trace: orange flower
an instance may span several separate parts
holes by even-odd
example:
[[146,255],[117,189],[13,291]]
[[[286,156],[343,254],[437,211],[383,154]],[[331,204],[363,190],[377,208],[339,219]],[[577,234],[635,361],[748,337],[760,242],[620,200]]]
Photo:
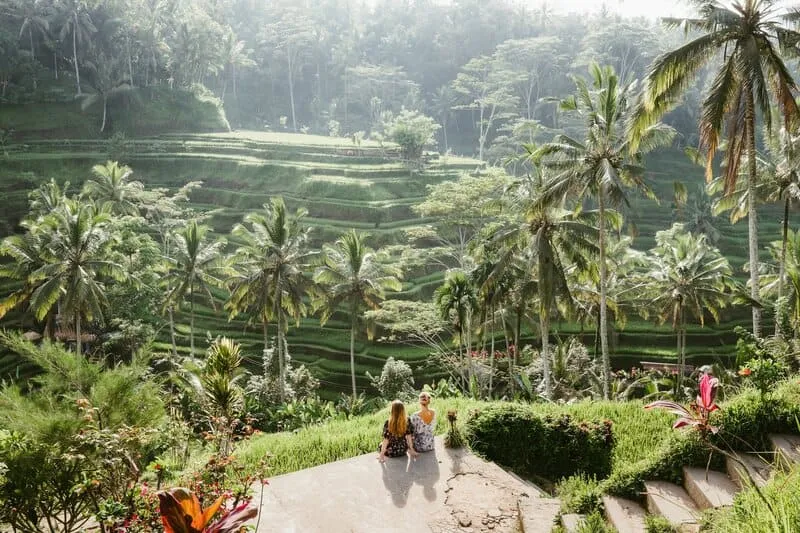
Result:
[[746,367],[739,370],[738,375],[745,377],[749,376],[752,374],[752,370],[749,368]]

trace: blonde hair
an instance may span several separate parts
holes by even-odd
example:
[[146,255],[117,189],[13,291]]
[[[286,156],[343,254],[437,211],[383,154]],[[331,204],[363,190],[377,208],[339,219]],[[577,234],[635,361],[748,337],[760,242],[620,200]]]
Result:
[[407,418],[403,402],[399,400],[394,400],[391,404],[391,411],[388,423],[388,429],[391,434],[397,437],[401,437],[405,435],[407,428]]

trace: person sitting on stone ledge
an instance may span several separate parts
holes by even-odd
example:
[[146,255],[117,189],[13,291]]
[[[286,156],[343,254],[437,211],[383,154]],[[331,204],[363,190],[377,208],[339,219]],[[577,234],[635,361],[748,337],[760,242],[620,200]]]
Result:
[[394,400],[391,404],[391,410],[389,419],[384,423],[383,432],[383,440],[379,448],[379,455],[378,460],[385,463],[386,457],[400,457],[408,453],[414,458],[418,455],[414,448],[413,437],[413,428],[410,420],[406,413],[404,405],[401,400]]

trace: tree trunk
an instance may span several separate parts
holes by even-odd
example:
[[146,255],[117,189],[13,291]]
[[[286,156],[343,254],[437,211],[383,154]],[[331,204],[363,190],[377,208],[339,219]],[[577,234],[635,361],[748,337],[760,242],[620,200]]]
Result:
[[269,379],[268,357],[268,325],[266,317],[266,313],[262,320],[263,336],[264,346],[262,352],[262,363],[264,374],[264,378]]
[[[778,302],[783,298],[783,289],[785,281],[786,253],[788,237],[788,222],[791,199],[787,193],[784,206],[784,214],[782,224],[782,235],[781,254],[779,267],[778,288]],[[777,316],[775,318],[775,335],[780,335],[784,332],[781,331],[781,317]]]
[[447,121],[445,120],[444,119],[442,128],[444,140],[444,153],[446,154],[448,151],[448,147],[447,126]]
[[281,317],[282,313],[281,306],[281,298],[280,287],[281,283],[280,278],[280,274],[276,276],[274,303],[275,307],[275,315],[277,327],[277,344],[276,355],[278,359],[279,384],[280,388],[280,399],[282,403],[285,401],[285,388],[282,349],[283,350]]
[[[752,300],[759,301],[759,296],[758,247],[758,229],[755,193],[757,173],[756,163],[755,130],[755,113],[752,89],[748,89],[746,113],[747,154],[749,167],[747,188],[748,200],[749,261],[751,289],[750,293]],[[761,333],[760,323],[761,319],[761,309],[754,304],[752,307],[753,335],[760,339]]]
[[174,308],[171,304],[168,308],[168,312],[170,331],[170,335],[172,347],[173,356],[177,356],[177,349],[175,332],[174,315]]
[[189,295],[190,299],[190,356],[193,360],[195,351],[194,336],[194,302],[193,285],[193,281],[190,285],[190,291]]
[[[31,52],[32,59],[34,62],[36,58],[33,37],[33,22],[29,26],[29,33]],[[33,79],[33,89],[36,90],[37,88],[37,81],[35,73]]]
[[356,380],[355,368],[354,355],[354,340],[356,324],[355,323],[355,310],[352,316],[351,324],[350,347],[350,364],[351,374],[352,388],[353,400],[355,401],[357,397]]
[[107,110],[107,97],[105,93],[103,95],[103,107],[102,122],[100,132],[104,132],[106,124]]
[[541,354],[543,366],[544,394],[546,399],[550,400],[552,397],[551,370],[551,363],[549,355],[549,311],[543,308],[540,313],[540,328],[542,347]]
[[297,133],[297,127],[295,109],[295,104],[293,88],[293,68],[291,54],[291,48],[288,41],[286,47],[287,51],[288,75],[290,97],[291,111],[292,117],[293,131]]
[[610,370],[610,358],[608,348],[607,330],[606,287],[607,279],[605,249],[605,211],[604,198],[602,190],[598,193],[599,213],[599,232],[600,276],[600,340],[602,356],[603,374],[603,398],[609,400]]
[[55,49],[53,55],[54,75],[54,79],[58,81],[58,55],[56,50]]
[[76,311],[76,353],[79,359],[82,354],[81,331],[81,318],[80,311]]
[[128,34],[127,39],[127,58],[129,73],[130,83],[131,87],[134,87],[134,83],[132,63],[130,37]]
[[483,163],[483,152],[485,139],[484,128],[484,106],[481,102],[480,107],[480,113],[479,136],[479,161]]
[[75,69],[77,90],[77,95],[80,96],[82,95],[78,62],[77,53],[77,43],[78,21],[78,17],[77,12],[73,13],[74,18],[73,37],[73,56]]
[[493,376],[495,364],[495,345],[494,326],[495,322],[494,317],[494,308],[492,307],[490,308],[491,316],[491,323],[490,356],[490,363],[489,386],[489,399],[493,398],[492,397],[493,391]]

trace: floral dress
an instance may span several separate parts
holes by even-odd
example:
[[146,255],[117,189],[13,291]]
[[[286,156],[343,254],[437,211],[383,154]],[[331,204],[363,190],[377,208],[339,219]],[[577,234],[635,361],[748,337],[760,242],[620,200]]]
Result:
[[436,415],[434,410],[433,417],[430,423],[425,423],[424,421],[418,413],[412,415],[411,422],[413,429],[413,435],[414,449],[418,452],[422,452],[429,451],[434,449],[434,430],[436,426]]
[[[388,444],[386,450],[386,456],[391,457],[399,457],[405,455],[408,450],[406,439],[406,435],[413,435],[413,427],[410,419],[407,419],[406,428],[406,433],[402,436],[398,437],[389,432],[388,425],[389,424],[388,419],[384,425],[382,434],[384,439],[388,439]],[[378,450],[380,453],[381,447],[379,444]]]

